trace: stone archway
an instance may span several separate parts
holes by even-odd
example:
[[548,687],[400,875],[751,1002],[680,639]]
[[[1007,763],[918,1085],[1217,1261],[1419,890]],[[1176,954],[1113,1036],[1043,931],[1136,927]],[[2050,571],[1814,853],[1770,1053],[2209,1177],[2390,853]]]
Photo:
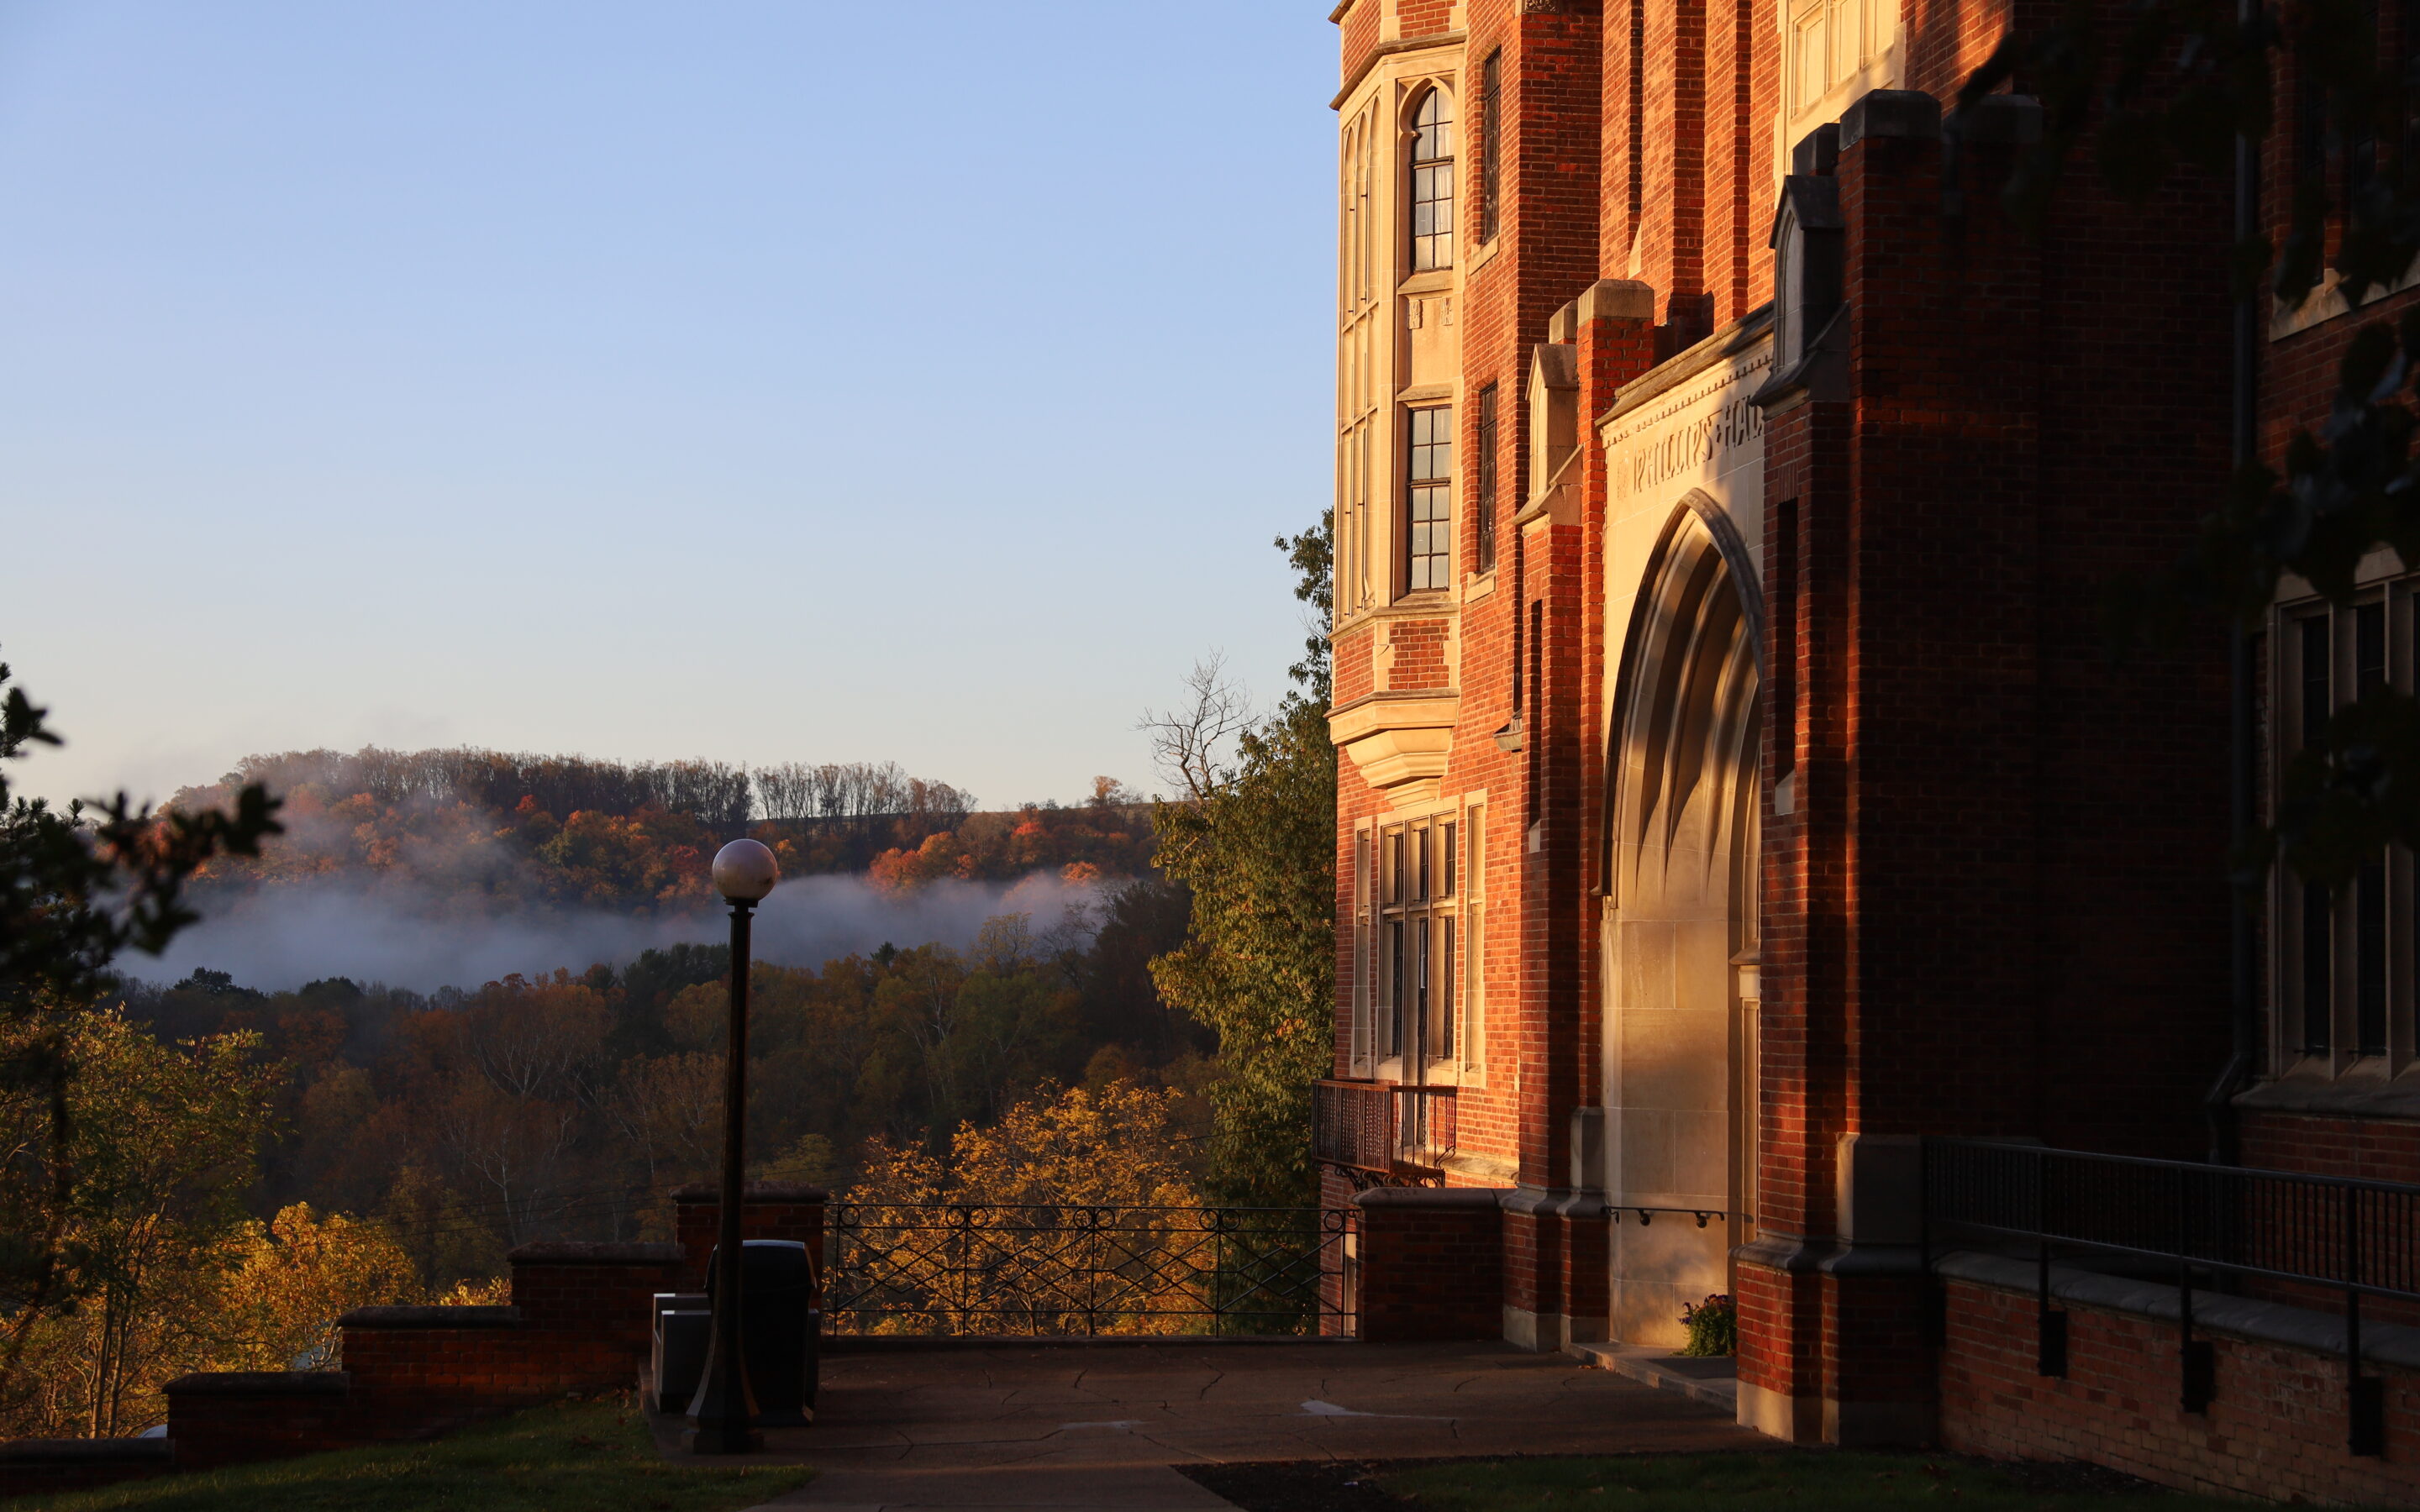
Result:
[[[1618,683],[1607,760],[1603,1044],[1607,1202],[1617,1208],[1609,1254],[1608,1331],[1621,1341],[1659,1346],[1682,1341],[1681,1306],[1730,1288],[1729,1251],[1747,1239],[1753,1173],[1761,602],[1752,565],[1725,516],[1699,494],[1675,508],[1640,586]],[[1664,1209],[1642,1226],[1637,1209]]]

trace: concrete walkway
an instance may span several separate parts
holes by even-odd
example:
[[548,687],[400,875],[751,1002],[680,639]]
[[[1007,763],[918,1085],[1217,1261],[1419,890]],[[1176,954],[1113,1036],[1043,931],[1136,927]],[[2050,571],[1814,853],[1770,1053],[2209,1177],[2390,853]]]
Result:
[[[907,1349],[826,1357],[818,1421],[813,1428],[769,1431],[763,1462],[810,1462],[821,1472],[814,1483],[768,1506],[898,1512],[913,1509],[1209,1509],[1231,1505],[1169,1467],[1191,1463],[1775,1447],[1713,1408],[1557,1354],[1532,1354],[1499,1344],[1219,1343]],[[658,1422],[659,1443],[677,1453],[678,1420]]]

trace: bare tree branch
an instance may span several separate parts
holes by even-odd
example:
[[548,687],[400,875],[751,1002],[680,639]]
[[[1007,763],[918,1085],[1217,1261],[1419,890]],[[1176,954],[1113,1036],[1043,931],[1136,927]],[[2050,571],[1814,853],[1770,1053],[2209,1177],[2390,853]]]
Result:
[[1246,688],[1227,674],[1223,654],[1215,652],[1196,663],[1183,681],[1187,702],[1165,714],[1146,709],[1137,728],[1151,733],[1155,764],[1163,779],[1198,802],[1221,783],[1225,748],[1256,719]]

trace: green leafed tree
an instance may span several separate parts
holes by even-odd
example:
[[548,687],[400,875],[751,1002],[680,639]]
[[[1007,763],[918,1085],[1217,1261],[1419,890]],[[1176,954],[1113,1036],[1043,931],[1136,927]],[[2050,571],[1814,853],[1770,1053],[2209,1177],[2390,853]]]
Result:
[[1277,543],[1298,573],[1297,595],[1315,617],[1290,690],[1273,713],[1256,720],[1215,659],[1197,666],[1189,682],[1190,706],[1167,716],[1146,716],[1167,773],[1184,787],[1183,796],[1156,806],[1159,868],[1191,890],[1190,932],[1185,945],[1151,963],[1161,996],[1217,1031],[1220,1074],[1210,1089],[1215,1117],[1205,1185],[1213,1200],[1232,1204],[1291,1205],[1315,1201],[1315,1174],[1310,1159],[1310,1084],[1331,1070],[1333,1055],[1336,758],[1326,722],[1331,688],[1326,628],[1330,603],[1332,515],[1316,529]]
[[[11,795],[5,764],[0,764],[0,1095],[35,1121],[0,1158],[0,1395],[7,1391],[30,1327],[54,1310],[72,1304],[85,1268],[66,1249],[75,1210],[94,1179],[88,1160],[60,1156],[85,1148],[76,1119],[78,1060],[70,1030],[111,985],[110,964],[125,949],[158,952],[197,917],[184,900],[185,885],[212,856],[256,854],[261,838],[277,833],[276,802],[256,784],[236,794],[233,811],[155,815],[122,794],[101,803],[54,810],[42,800]],[[60,744],[44,716],[0,666],[0,764],[23,758],[39,746]]]

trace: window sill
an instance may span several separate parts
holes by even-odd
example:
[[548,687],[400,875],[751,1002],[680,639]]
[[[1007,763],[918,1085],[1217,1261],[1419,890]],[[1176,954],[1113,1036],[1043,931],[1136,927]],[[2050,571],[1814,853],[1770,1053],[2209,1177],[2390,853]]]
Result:
[[[2340,290],[2340,277],[2333,268],[2324,274],[2322,281],[2298,306],[2288,307],[2273,297],[2269,336],[2273,343],[2321,325],[2351,313],[2354,308]],[[2420,258],[2416,258],[2401,277],[2386,285],[2373,286],[2362,301],[2364,309],[2420,285]]]
[[2420,1121],[2420,1073],[2385,1077],[2375,1057],[2347,1073],[2334,1078],[2291,1072],[2242,1092],[2232,1101],[2239,1109],[2350,1118],[2380,1118]]
[[1410,274],[1399,283],[1396,292],[1400,296],[1411,296],[1449,292],[1452,289],[1455,280],[1453,268],[1427,270]]

